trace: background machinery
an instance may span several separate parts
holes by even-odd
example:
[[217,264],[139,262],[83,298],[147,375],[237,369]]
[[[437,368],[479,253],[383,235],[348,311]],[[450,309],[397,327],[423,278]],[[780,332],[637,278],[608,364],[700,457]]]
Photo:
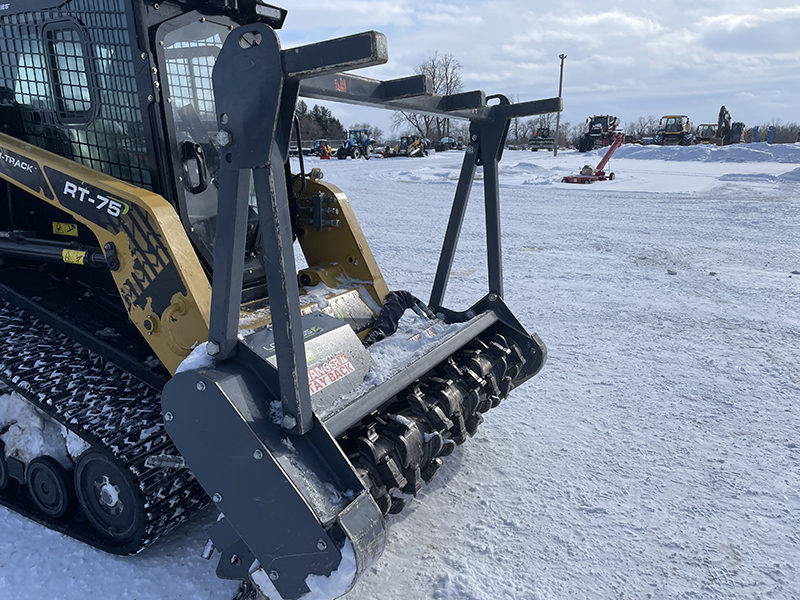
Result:
[[619,124],[619,120],[616,116],[606,115],[594,115],[586,120],[587,126],[587,130],[580,135],[578,148],[579,152],[585,152],[590,151],[596,147],[605,147],[611,145],[614,136],[614,132]]
[[745,142],[746,127],[743,122],[731,122],[731,116],[724,104],[720,109],[716,131],[710,142],[721,146]]
[[728,139],[727,144],[724,143],[723,145],[741,143],[745,142],[747,128],[743,122],[732,122],[731,126],[730,135]]
[[327,139],[319,139],[314,142],[309,152],[310,155],[321,157],[330,158],[331,152],[331,148],[329,144]]
[[695,144],[706,144],[713,143],[712,139],[716,137],[717,125],[712,123],[713,124],[702,124],[698,125],[695,134]]
[[537,151],[541,149],[546,150],[554,150],[555,146],[555,140],[550,131],[549,127],[538,127],[533,133],[529,141],[528,146],[531,151]]
[[615,132],[612,143],[598,165],[594,168],[589,165],[585,165],[579,175],[569,176],[562,177],[562,183],[579,183],[590,184],[596,181],[614,180],[615,176],[614,172],[606,173],[604,169],[617,149],[624,143],[625,136],[624,132]]
[[655,137],[654,143],[658,145],[676,145],[687,146],[693,144],[692,126],[688,116],[684,115],[668,115],[661,118]]
[[375,151],[375,141],[369,137],[369,130],[365,129],[353,129],[348,131],[348,138],[337,151],[336,155],[338,159],[342,160],[348,157],[355,159],[363,157],[368,160]]
[[752,136],[751,141],[756,143],[761,142],[765,142],[772,145],[774,139],[776,128],[771,125],[763,129],[759,126],[756,126],[751,129],[746,131],[745,135],[749,137]]
[[[219,558],[216,574],[256,587],[271,598],[296,599],[306,596],[315,576],[336,581],[335,596],[345,593],[381,553],[386,541],[386,519],[427,483],[453,448],[471,436],[487,411],[543,368],[547,350],[537,335],[527,333],[503,301],[498,169],[510,119],[561,110],[560,98],[515,104],[500,95],[491,107],[480,90],[443,97],[432,94],[431,79],[420,75],[384,82],[347,74],[388,60],[385,37],[373,31],[283,51],[277,35],[287,11],[258,1],[6,0],[1,15],[0,177],[4,180],[0,210],[0,380],[10,393],[0,397],[0,502],[23,515],[105,551],[123,555],[138,552],[213,501],[221,515],[209,532]],[[470,136],[427,307],[407,292],[390,292],[344,193],[315,170],[292,172],[288,155],[297,99],[301,96],[470,120]],[[445,308],[444,297],[477,167],[483,168],[488,278],[488,292],[464,312]],[[423,354],[411,352],[385,379],[366,378],[377,359],[369,348],[388,343],[405,308],[413,308],[434,335]],[[297,271],[293,242],[298,242],[308,266]]]
[[394,148],[393,152],[393,156],[418,157],[426,156],[426,140],[418,135],[407,135],[401,137],[399,145]]

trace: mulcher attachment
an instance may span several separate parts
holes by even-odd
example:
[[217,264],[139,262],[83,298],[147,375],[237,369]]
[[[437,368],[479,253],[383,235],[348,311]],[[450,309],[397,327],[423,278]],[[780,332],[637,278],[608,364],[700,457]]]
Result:
[[508,394],[525,361],[519,345],[496,333],[488,344],[477,338],[465,349],[436,367],[425,381],[411,385],[385,413],[369,417],[364,423],[348,432],[343,445],[350,459],[365,479],[371,482],[370,490],[383,514],[399,512],[405,503],[403,499],[392,495],[392,491],[415,496],[421,490],[422,481],[429,482],[442,464],[441,458],[450,455],[454,449],[472,435],[483,420],[482,414],[499,404]]
[[[195,476],[223,514],[210,535],[220,552],[219,576],[252,581],[269,595],[295,600],[309,593],[317,576],[336,583],[335,594],[344,594],[381,553],[386,539],[385,515],[403,508],[399,494],[415,495],[441,465],[441,459],[474,432],[486,411],[541,368],[547,351],[537,336],[527,334],[503,303],[499,207],[498,164],[511,118],[560,110],[559,98],[514,105],[500,95],[498,105],[488,106],[483,91],[441,97],[430,94],[430,81],[420,76],[383,83],[338,72],[386,62],[385,37],[373,32],[283,51],[273,29],[259,22],[231,32],[218,56],[213,74],[217,116],[223,139],[208,350],[214,366],[179,373],[163,388],[162,403],[167,430]],[[470,137],[429,305],[443,324],[461,324],[382,383],[369,387],[364,382],[371,358],[351,328],[320,313],[301,316],[294,259],[287,170],[290,128],[298,95],[470,119]],[[476,167],[484,168],[490,294],[467,311],[458,314],[441,306]],[[252,180],[254,184],[272,326],[240,338],[238,324],[242,285],[245,228]],[[315,373],[337,368],[336,391],[314,388]],[[403,308],[419,303],[396,295]],[[391,335],[396,322],[376,337]]]

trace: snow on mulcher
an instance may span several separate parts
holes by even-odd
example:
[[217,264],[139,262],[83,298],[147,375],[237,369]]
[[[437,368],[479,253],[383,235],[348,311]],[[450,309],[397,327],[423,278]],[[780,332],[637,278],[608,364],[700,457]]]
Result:
[[[386,62],[386,39],[372,31],[283,51],[275,32],[287,17],[284,10],[252,1],[233,8],[214,2],[162,1],[155,12],[143,1],[36,0],[7,2],[0,17],[3,63],[43,66],[3,71],[3,88],[19,92],[2,109],[0,177],[7,181],[0,224],[0,329],[6,342],[0,357],[0,377],[10,393],[0,398],[0,502],[37,521],[107,551],[122,554],[137,552],[212,501],[222,513],[209,534],[220,558],[216,573],[276,599],[343,595],[381,553],[386,542],[386,519],[435,474],[445,456],[476,431],[484,413],[543,368],[547,350],[537,335],[527,333],[503,302],[498,173],[509,118],[561,110],[559,99],[488,106],[483,91],[436,97],[424,75],[384,82],[347,75],[347,71]],[[289,136],[299,95],[470,120],[470,137],[428,306],[405,292],[389,292],[345,195],[318,172],[289,171]],[[488,293],[465,312],[448,310],[443,300],[476,167],[483,166],[487,227]],[[396,337],[397,321],[408,307],[418,312],[412,336]],[[309,266],[297,271],[292,251],[296,239]]]

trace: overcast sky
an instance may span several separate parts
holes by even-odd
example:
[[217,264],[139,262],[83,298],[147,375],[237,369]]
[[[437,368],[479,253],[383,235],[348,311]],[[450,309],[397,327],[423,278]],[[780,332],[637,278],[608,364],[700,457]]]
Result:
[[[515,0],[441,2],[434,0],[271,0],[290,11],[285,26],[279,34],[284,48],[373,29],[385,33],[389,41],[389,64],[360,71],[365,76],[386,79],[405,76],[434,52],[453,54],[461,64],[465,91],[482,88],[488,94],[501,93],[522,101],[558,96],[559,54],[565,53],[563,122],[580,123],[593,114],[616,114],[625,123],[647,115],[688,114],[694,124],[716,121],[720,106],[725,103],[734,121],[743,121],[749,126],[773,121],[800,122],[800,3],[768,0],[753,3],[740,0],[625,0],[609,3],[598,2]],[[385,111],[329,104],[345,127],[367,120],[389,132],[390,116]]]

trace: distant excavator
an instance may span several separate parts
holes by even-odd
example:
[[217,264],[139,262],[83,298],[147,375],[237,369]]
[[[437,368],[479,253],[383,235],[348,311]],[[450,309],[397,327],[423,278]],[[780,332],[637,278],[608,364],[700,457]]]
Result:
[[744,142],[746,127],[743,122],[731,122],[731,116],[725,105],[722,105],[719,113],[716,133],[710,140],[711,143],[721,146]]

